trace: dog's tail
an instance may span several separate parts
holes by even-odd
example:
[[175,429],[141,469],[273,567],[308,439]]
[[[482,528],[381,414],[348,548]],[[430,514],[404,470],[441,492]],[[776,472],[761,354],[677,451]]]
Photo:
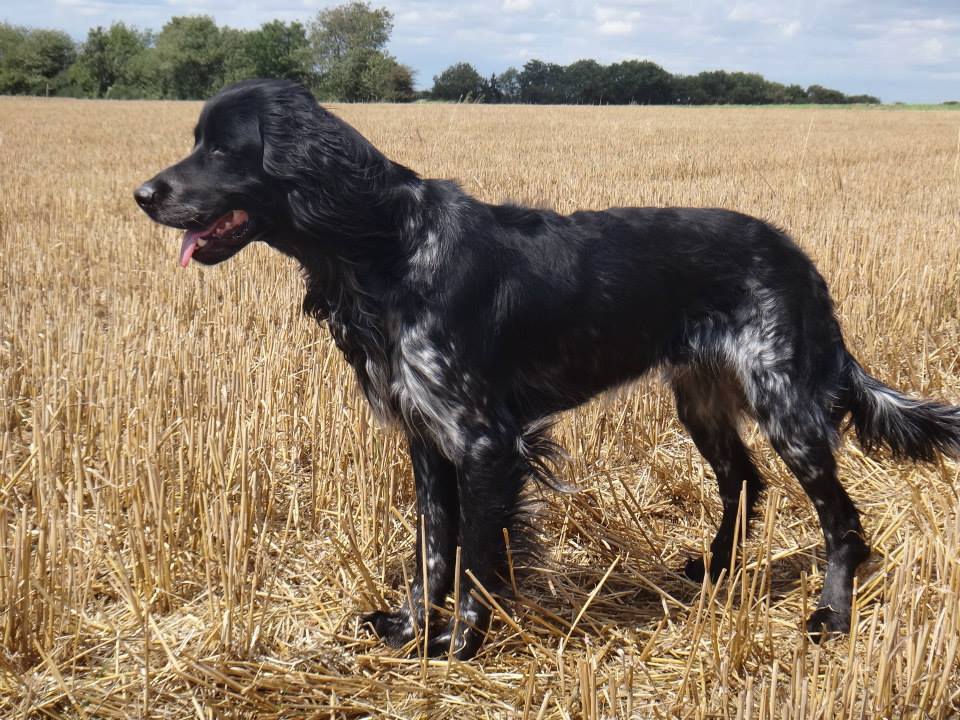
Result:
[[931,461],[939,454],[960,459],[960,408],[935,401],[910,398],[869,375],[852,356],[848,354],[845,372],[849,393],[848,406],[860,444],[868,451],[886,444],[895,457]]

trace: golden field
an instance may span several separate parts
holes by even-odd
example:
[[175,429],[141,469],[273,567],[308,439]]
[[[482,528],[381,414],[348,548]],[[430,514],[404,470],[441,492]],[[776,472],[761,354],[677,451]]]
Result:
[[[753,430],[750,439],[770,485],[755,532],[742,547],[744,570],[706,591],[682,578],[678,568],[712,538],[720,512],[713,478],[676,419],[669,396],[654,380],[565,416],[554,434],[571,456],[562,473],[581,490],[572,496],[536,492],[547,553],[502,612],[480,657],[469,663],[430,662],[384,647],[358,625],[361,612],[400,601],[413,545],[413,488],[401,438],[375,424],[326,330],[299,315],[303,281],[292,262],[258,245],[218,268],[177,267],[178,233],[152,225],[131,200],[135,185],[188,152],[199,104],[0,98],[0,718],[380,718],[812,718],[951,717],[960,713],[960,465],[917,466],[864,456],[851,440],[840,451],[841,478],[861,509],[875,553],[860,573],[853,634],[818,647],[801,631],[822,579],[822,538],[811,506],[797,483]],[[814,258],[832,288],[849,346],[871,373],[904,390],[960,402],[960,113],[876,109],[596,108],[371,105],[334,108],[389,155],[426,175],[455,178],[484,201],[512,200],[571,210],[619,205],[718,205],[761,216],[787,229]]]

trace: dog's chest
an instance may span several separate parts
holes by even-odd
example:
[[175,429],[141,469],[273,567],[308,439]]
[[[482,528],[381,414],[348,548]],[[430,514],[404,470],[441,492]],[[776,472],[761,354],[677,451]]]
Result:
[[365,364],[366,357],[370,351],[368,333],[357,327],[346,314],[332,309],[327,320],[327,325],[336,346],[350,365],[359,371]]
[[459,364],[453,362],[454,352],[440,340],[445,335],[438,330],[438,317],[408,302],[407,298],[376,292],[359,282],[357,277],[340,275],[338,283],[328,282],[313,287],[323,290],[323,298],[306,304],[323,308],[328,327],[336,346],[354,370],[360,387],[378,419],[387,424],[426,426],[436,434],[450,435],[457,420],[453,392],[468,380],[455,370]]
[[397,409],[391,399],[391,366],[387,340],[378,323],[374,323],[372,316],[361,315],[360,318],[343,313],[332,311],[327,320],[330,332],[337,347],[354,370],[361,389],[378,419],[384,422],[390,422],[397,418]]

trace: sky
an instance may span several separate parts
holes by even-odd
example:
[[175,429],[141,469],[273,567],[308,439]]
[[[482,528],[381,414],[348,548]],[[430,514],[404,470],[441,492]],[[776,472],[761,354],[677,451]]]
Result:
[[[372,5],[388,7],[394,14],[394,29],[388,51],[415,70],[417,87],[431,87],[433,76],[455,62],[468,61],[486,76],[534,58],[564,64],[588,57],[606,64],[627,59],[650,59],[673,73],[691,74],[710,69],[757,72],[774,81],[804,85],[819,84],[851,94],[868,93],[888,102],[940,102],[960,98],[960,0],[801,0],[605,0],[595,3],[578,0],[489,0],[471,3],[452,0],[373,0]],[[261,2],[218,0],[0,0],[0,19],[19,25],[62,29],[81,41],[90,27],[121,21],[145,29],[159,30],[174,15],[205,14],[230,27],[254,28],[271,19],[310,21],[320,9],[340,3],[321,0],[268,0]]]

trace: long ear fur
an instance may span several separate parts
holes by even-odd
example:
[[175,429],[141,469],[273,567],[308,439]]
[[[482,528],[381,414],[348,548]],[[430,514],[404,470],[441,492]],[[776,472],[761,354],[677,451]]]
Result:
[[261,132],[263,143],[263,166],[268,175],[287,185],[287,199],[297,231],[331,240],[341,239],[355,242],[378,238],[390,233],[395,226],[394,194],[389,190],[396,185],[416,179],[415,173],[390,161],[352,127],[320,106],[308,90],[294,83],[272,84],[271,102],[265,103],[261,118]]

